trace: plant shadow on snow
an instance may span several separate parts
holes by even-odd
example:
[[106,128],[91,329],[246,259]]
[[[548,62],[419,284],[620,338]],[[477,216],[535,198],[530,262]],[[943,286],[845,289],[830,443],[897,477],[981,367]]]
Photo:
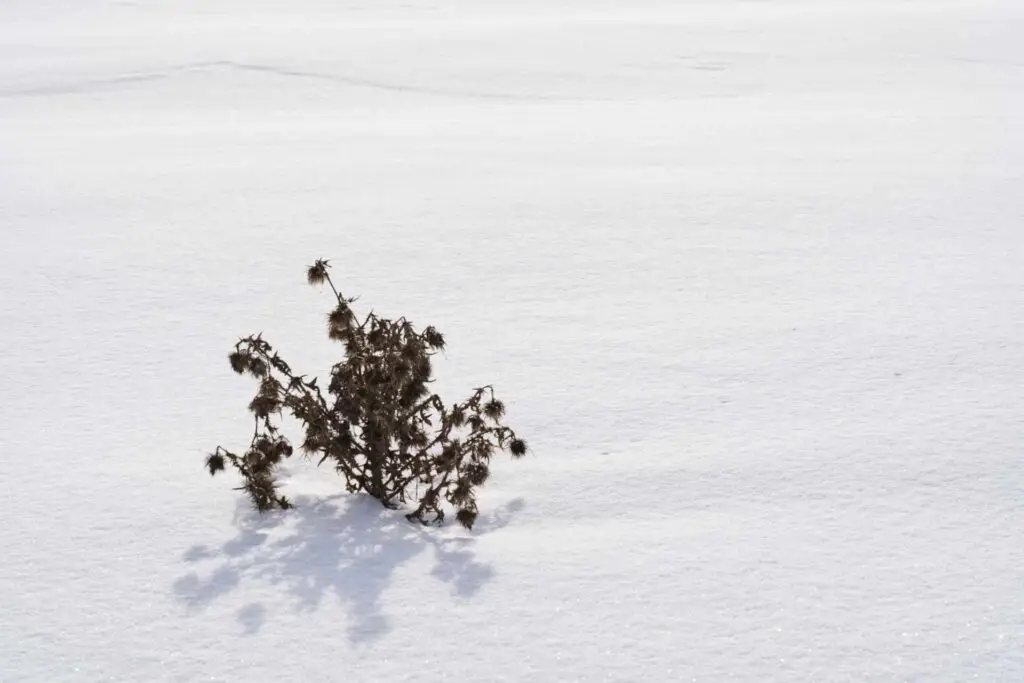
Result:
[[[349,616],[348,637],[352,643],[369,642],[385,634],[391,628],[380,601],[396,569],[428,548],[433,550],[436,563],[431,573],[437,579],[450,585],[454,596],[464,599],[474,596],[495,574],[490,564],[477,560],[474,551],[475,539],[450,528],[432,529],[410,523],[399,513],[383,510],[378,502],[362,496],[340,495],[317,500],[297,500],[295,509],[261,516],[246,507],[236,514],[237,536],[223,544],[218,552],[200,544],[192,547],[182,557],[187,564],[217,563],[203,575],[193,570],[174,581],[174,595],[190,610],[200,610],[238,587],[244,579],[259,579],[286,588],[300,611],[315,610],[330,592],[348,608]],[[481,513],[474,528],[475,536],[505,526],[525,504],[518,498],[489,514]],[[254,601],[235,613],[245,635],[256,634],[268,618],[266,606]]]

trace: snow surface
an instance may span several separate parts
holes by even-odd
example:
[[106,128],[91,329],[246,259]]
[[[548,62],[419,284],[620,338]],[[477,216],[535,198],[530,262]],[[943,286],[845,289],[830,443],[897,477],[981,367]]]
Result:
[[[1024,681],[1024,8],[1018,0],[759,1],[443,0],[182,0],[178,1],[7,0],[0,5],[0,502],[0,679],[3,683],[257,681]],[[295,466],[287,482],[301,509],[260,519],[247,510],[230,477],[209,479],[201,460],[214,445],[245,446],[250,383],[231,374],[225,356],[236,337],[262,329],[296,368],[322,375],[337,352],[321,332],[328,297],[303,285],[303,267],[317,257],[333,257],[341,284],[378,310],[437,325],[450,339],[437,388],[451,398],[493,381],[536,457],[497,466],[476,531],[422,531],[362,500],[339,495],[332,478]]]

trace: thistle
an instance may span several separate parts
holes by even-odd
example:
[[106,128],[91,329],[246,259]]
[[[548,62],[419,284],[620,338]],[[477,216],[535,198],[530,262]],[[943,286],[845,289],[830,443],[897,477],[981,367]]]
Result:
[[258,379],[258,391],[248,406],[255,423],[250,445],[241,457],[221,447],[206,457],[205,466],[212,476],[231,466],[242,477],[242,489],[259,512],[292,507],[291,501],[278,493],[277,470],[283,460],[293,456],[293,446],[281,432],[279,422],[286,411],[301,424],[304,432],[300,448],[304,456],[320,465],[327,463],[343,478],[345,491],[368,493],[390,509],[409,504],[408,519],[424,524],[441,524],[447,505],[455,509],[457,521],[469,530],[479,515],[475,492],[490,479],[490,462],[495,451],[508,451],[516,460],[527,454],[527,444],[502,422],[507,410],[490,386],[478,387],[465,401],[447,405],[429,389],[433,375],[432,357],[445,349],[445,337],[431,325],[419,332],[407,318],[385,319],[371,311],[360,320],[351,308],[356,299],[342,297],[331,278],[329,261],[320,259],[307,269],[307,281],[314,286],[328,285],[337,303],[327,317],[328,337],[344,344],[343,358],[331,367],[325,396],[316,379],[294,374],[289,366],[260,335],[242,338],[228,356],[232,371]]

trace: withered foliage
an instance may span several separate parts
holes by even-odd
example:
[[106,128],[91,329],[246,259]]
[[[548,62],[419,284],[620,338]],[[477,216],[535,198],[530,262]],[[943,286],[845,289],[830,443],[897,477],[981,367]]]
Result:
[[471,529],[478,513],[475,491],[488,480],[490,460],[496,451],[508,451],[515,459],[524,456],[528,446],[501,422],[506,410],[489,385],[475,389],[464,402],[447,405],[430,388],[433,356],[445,348],[444,336],[432,326],[418,331],[407,318],[385,319],[371,312],[360,320],[350,306],[356,299],[342,297],[331,279],[327,260],[319,260],[306,271],[310,285],[328,285],[338,302],[327,318],[328,336],[344,345],[344,358],[331,368],[327,385],[323,390],[316,379],[296,374],[260,334],[239,340],[228,359],[233,370],[257,379],[258,391],[248,406],[256,425],[246,452],[237,454],[219,446],[205,461],[211,476],[231,465],[243,477],[241,486],[259,511],[290,508],[292,503],[279,493],[275,475],[281,462],[294,454],[290,440],[281,432],[280,419],[286,410],[304,426],[301,454],[321,465],[330,465],[342,477],[348,492],[365,492],[394,510],[409,502],[408,519],[425,524],[441,524],[447,505],[454,509],[459,523]]

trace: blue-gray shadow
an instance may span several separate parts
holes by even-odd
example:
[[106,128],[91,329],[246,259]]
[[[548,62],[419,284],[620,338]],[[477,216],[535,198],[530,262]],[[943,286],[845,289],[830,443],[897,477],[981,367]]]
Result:
[[[401,513],[384,510],[377,501],[363,496],[346,495],[317,500],[298,499],[294,510],[260,515],[247,509],[238,511],[235,522],[239,533],[217,550],[198,544],[184,553],[183,562],[206,567],[201,577],[198,566],[176,580],[172,588],[177,599],[191,611],[197,611],[237,588],[248,578],[258,578],[285,589],[299,611],[317,609],[326,596],[332,595],[347,607],[349,618],[348,639],[356,644],[372,641],[387,633],[391,626],[380,603],[396,569],[425,550],[433,549],[436,562],[431,574],[439,580],[450,585],[453,595],[466,600],[477,594],[496,573],[491,565],[476,558],[474,537],[503,527],[524,504],[519,498],[489,514],[480,513],[472,536],[454,535],[408,522]],[[235,614],[246,635],[256,634],[270,616],[262,603],[251,603]]]

